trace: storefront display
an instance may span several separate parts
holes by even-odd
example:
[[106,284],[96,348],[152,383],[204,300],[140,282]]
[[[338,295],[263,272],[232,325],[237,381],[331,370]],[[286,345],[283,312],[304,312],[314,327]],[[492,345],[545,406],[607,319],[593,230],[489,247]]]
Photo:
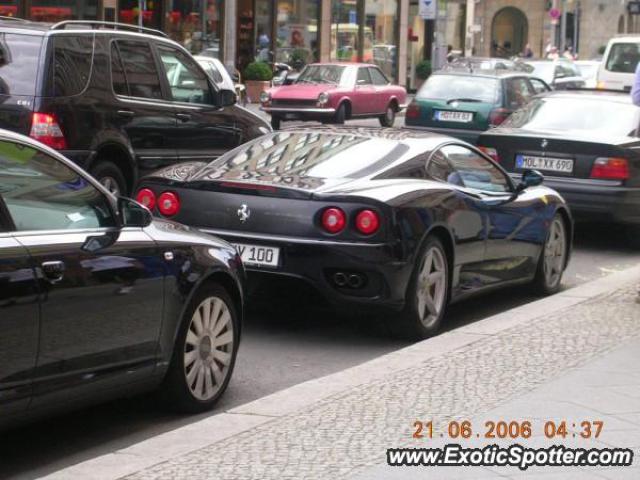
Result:
[[86,19],[98,19],[98,0],[88,0],[84,1],[70,0],[31,0],[28,13],[29,18],[34,21],[51,22],[57,22],[65,20]]
[[283,0],[277,2],[276,21],[276,56],[275,61],[288,64],[296,70],[300,70],[307,64],[318,60],[318,21],[320,4],[319,0]]
[[221,48],[223,12],[223,0],[172,0],[169,5],[167,16],[166,30],[170,37],[180,43],[193,53],[217,58],[221,57]]
[[162,0],[119,0],[118,21],[124,23],[139,25],[150,28],[158,29],[162,28]]

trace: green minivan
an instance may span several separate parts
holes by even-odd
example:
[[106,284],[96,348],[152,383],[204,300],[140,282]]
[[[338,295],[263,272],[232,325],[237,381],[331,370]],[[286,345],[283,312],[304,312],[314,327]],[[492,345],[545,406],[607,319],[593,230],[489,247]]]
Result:
[[522,72],[502,70],[490,70],[474,71],[444,70],[432,74],[419,90],[407,109],[405,116],[405,126],[413,128],[421,128],[459,138],[470,143],[475,144],[480,134],[494,126],[500,125],[512,112],[525,105],[537,94],[552,90],[543,80]]

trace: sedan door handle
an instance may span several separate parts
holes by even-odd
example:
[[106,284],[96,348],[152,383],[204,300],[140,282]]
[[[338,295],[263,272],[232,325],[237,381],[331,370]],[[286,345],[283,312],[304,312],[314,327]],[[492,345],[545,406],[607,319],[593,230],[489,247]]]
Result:
[[43,262],[41,265],[42,270],[45,277],[50,283],[57,283],[62,280],[64,276],[65,266],[64,261],[49,261],[47,262]]
[[119,116],[127,118],[130,118],[134,116],[134,112],[129,110],[118,110],[117,113]]
[[191,119],[191,115],[186,113],[178,113],[177,112],[176,117],[183,122],[186,122],[190,120]]

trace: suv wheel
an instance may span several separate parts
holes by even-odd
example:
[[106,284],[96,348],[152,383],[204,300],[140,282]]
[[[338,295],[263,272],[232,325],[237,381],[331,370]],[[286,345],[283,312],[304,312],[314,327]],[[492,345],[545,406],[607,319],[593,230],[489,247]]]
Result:
[[113,163],[109,161],[100,161],[91,169],[90,173],[109,191],[116,196],[125,195],[127,194],[127,186],[125,178],[121,170]]
[[204,286],[197,292],[186,310],[178,333],[170,366],[160,392],[171,408],[184,412],[191,413],[203,412],[211,408],[225,391],[231,377],[238,349],[239,320],[232,301],[226,290],[216,283]]

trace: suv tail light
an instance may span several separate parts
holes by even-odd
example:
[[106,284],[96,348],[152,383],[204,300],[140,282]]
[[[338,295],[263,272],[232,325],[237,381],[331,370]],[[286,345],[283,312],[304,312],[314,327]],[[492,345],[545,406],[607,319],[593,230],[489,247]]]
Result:
[[614,157],[602,157],[596,159],[592,167],[591,173],[590,177],[598,179],[623,180],[629,179],[630,175],[628,163],[627,159]]
[[405,113],[405,117],[408,118],[418,118],[420,115],[420,106],[414,101],[409,104]]
[[155,207],[156,202],[156,198],[154,192],[148,188],[144,188],[139,190],[136,196],[136,201],[151,210]]
[[163,192],[158,199],[158,209],[162,215],[167,216],[172,216],[178,213],[180,209],[180,203],[179,198],[176,193],[170,192]]
[[510,110],[503,108],[496,108],[491,111],[489,117],[489,122],[491,126],[499,126],[509,117],[512,112]]
[[42,113],[33,113],[30,134],[29,136],[34,139],[39,141],[48,146],[58,150],[63,150],[67,148],[66,140],[54,114]]
[[489,147],[479,146],[478,148],[482,151],[488,156],[496,162],[498,163],[500,162],[500,158],[498,153],[496,149],[491,147]]
[[379,228],[380,222],[378,214],[371,210],[361,210],[356,217],[355,224],[356,227],[359,232],[366,235],[370,235],[376,232]]
[[321,217],[321,223],[324,230],[328,232],[333,234],[338,233],[343,230],[346,224],[346,216],[344,212],[340,209],[335,207],[331,207],[324,210]]

